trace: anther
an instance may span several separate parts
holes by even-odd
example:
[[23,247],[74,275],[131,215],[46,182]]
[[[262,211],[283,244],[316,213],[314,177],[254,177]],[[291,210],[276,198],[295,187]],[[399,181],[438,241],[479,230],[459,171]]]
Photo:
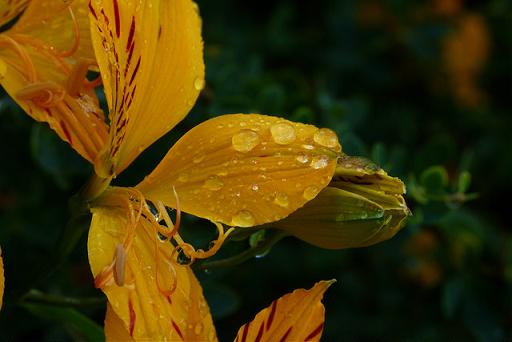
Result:
[[115,265],[114,268],[114,279],[117,285],[119,286],[123,286],[125,281],[125,275],[126,259],[127,255],[125,250],[122,244],[118,244],[116,247]]

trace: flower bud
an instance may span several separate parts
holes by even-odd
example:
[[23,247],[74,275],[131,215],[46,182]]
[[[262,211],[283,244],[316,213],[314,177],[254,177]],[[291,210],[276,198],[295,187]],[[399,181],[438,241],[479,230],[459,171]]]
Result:
[[404,183],[398,178],[389,176],[385,171],[365,158],[344,156],[339,159],[334,176],[328,186],[324,189],[312,200],[286,218],[272,224],[272,227],[282,229],[307,242],[322,248],[337,249],[369,246],[391,238],[404,226],[406,217],[411,214],[404,200],[405,188]]

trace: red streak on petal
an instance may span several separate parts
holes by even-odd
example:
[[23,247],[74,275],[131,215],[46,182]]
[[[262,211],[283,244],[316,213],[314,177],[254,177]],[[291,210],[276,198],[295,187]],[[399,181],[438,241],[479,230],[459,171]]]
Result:
[[118,4],[117,0],[113,0],[113,5],[115,17],[116,35],[118,39],[120,36],[120,17]]
[[241,342],[245,342],[248,334],[249,327],[251,322],[247,323],[244,327],[244,328],[242,336]]
[[138,71],[141,61],[141,57],[139,56],[136,66],[133,72],[130,80],[129,82],[130,86],[134,80],[135,77]]
[[134,328],[135,324],[136,316],[131,299],[130,298],[128,302],[129,314],[129,335],[133,337]]
[[61,121],[59,122],[62,129],[67,139],[70,144],[72,143],[72,139],[69,131],[64,123],[64,122]]
[[317,336],[317,335],[321,333],[324,326],[324,325],[323,321],[319,326],[312,331],[305,339],[305,341],[307,341],[311,340]]
[[126,51],[128,51],[132,42],[134,36],[135,26],[135,19],[132,15],[131,27],[130,25],[130,30],[127,42]]
[[286,341],[286,340],[292,329],[292,327],[290,327],[285,333],[282,338],[281,338],[279,342],[283,342]]
[[171,320],[172,325],[178,334],[181,338],[182,339],[184,339],[183,335],[179,327],[175,322],[174,320]]
[[272,303],[271,312],[267,321],[266,327],[265,330],[268,331],[273,321],[275,315],[277,304],[277,300],[276,300]]
[[258,333],[256,337],[255,342],[260,342],[263,335],[264,325],[264,321],[262,321],[259,328]]
[[95,18],[96,20],[98,19],[93,7],[91,1],[89,1],[89,9],[91,13]]

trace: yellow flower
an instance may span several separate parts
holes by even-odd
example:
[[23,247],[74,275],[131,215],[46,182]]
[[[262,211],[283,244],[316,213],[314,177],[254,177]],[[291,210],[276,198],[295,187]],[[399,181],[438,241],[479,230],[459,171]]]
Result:
[[[223,226],[251,227],[282,219],[313,198],[306,189],[313,186],[323,189],[331,180],[341,149],[335,132],[270,116],[236,114],[217,117],[198,125],[182,137],[148,176],[134,188],[104,187],[110,180],[121,172],[148,146],[168,131],[189,112],[204,84],[203,42],[197,6],[191,0],[126,2],[115,1],[91,1],[90,8],[92,38],[109,108],[110,130],[108,140],[95,162],[95,169],[99,179],[92,183],[87,191],[91,198],[90,205],[93,215],[88,242],[89,258],[96,285],[107,295],[111,308],[135,339],[174,339],[198,324],[213,327],[200,287],[191,270],[181,259],[188,261],[213,255],[233,228],[225,231]],[[181,238],[178,230],[181,210],[211,220],[217,227],[220,235],[209,250],[196,250]],[[174,223],[167,208],[174,208],[178,211]]]
[[64,140],[86,159],[93,162],[107,138],[107,128],[103,113],[99,108],[94,89],[98,82],[91,82],[86,79],[88,68],[95,65],[94,55],[90,39],[89,25],[86,7],[87,0],[61,1],[38,0],[36,1],[1,1],[0,6],[0,23],[4,24],[24,10],[24,12],[12,28],[0,34],[0,83],[14,100],[35,120],[46,122]]

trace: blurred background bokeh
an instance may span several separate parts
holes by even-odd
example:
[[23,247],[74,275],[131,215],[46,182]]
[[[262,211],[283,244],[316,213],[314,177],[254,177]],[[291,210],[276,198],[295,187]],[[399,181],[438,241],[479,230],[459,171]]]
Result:
[[[505,0],[474,1],[452,0],[409,1],[403,0],[348,1],[336,0],[299,1],[289,0],[236,1],[232,0],[198,1],[203,20],[207,73],[206,87],[193,111],[179,126],[144,153],[115,183],[133,186],[158,163],[171,144],[195,124],[224,113],[267,113],[336,130],[347,154],[368,157],[408,184],[407,200],[413,214],[406,227],[389,241],[368,248],[334,251],[318,249],[293,238],[284,239],[263,255],[236,266],[197,272],[205,291],[222,341],[232,340],[240,326],[276,298],[296,288],[312,286],[317,280],[335,278],[339,281],[329,289],[324,300],[326,311],[325,341],[504,341],[512,339],[512,242],[510,208],[512,157],[512,115],[512,2]],[[67,201],[86,180],[92,169],[45,126],[31,121],[3,92],[0,101],[0,243],[5,264],[6,292],[0,319],[0,341],[96,339],[105,314],[102,296],[93,286],[86,255],[86,233],[82,235],[73,252],[55,272],[39,277],[56,251],[57,242],[69,218]],[[183,229],[198,246],[206,245],[215,235],[214,225],[186,216]],[[249,247],[249,240],[227,243],[219,257],[235,254]],[[86,232],[85,226],[76,223],[77,231]]]

